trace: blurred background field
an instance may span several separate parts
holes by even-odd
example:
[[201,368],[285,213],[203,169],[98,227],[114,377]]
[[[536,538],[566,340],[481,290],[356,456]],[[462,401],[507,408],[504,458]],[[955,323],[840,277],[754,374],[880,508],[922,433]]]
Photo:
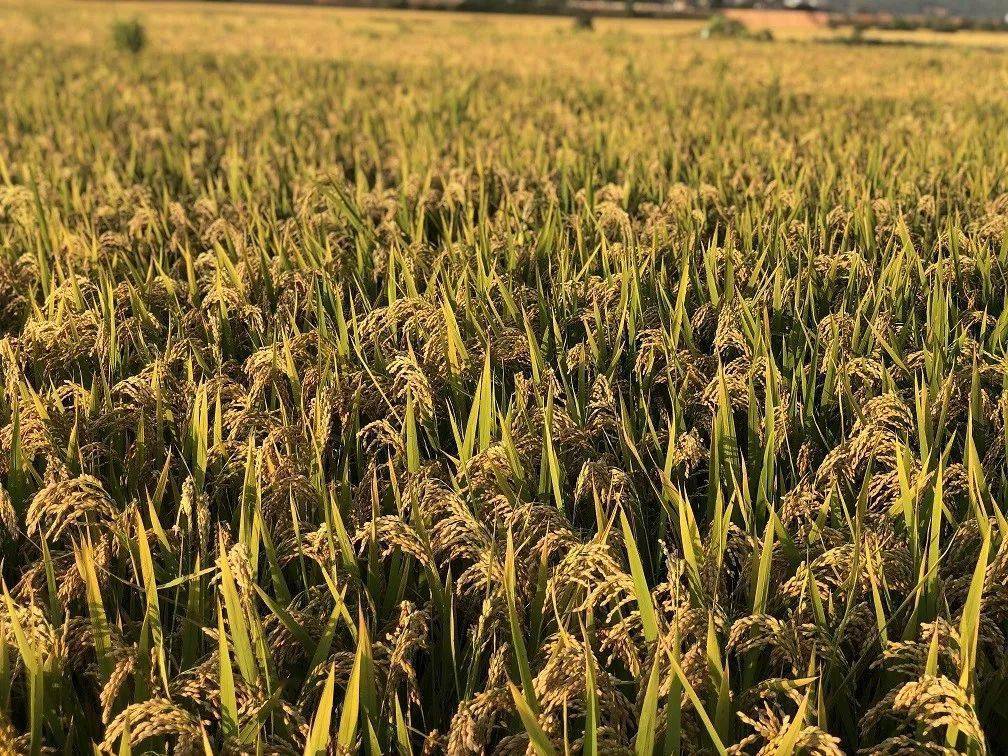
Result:
[[[884,92],[907,87],[906,77],[898,76],[901,62],[933,58],[954,68],[992,68],[996,85],[1000,58],[988,59],[985,53],[1008,48],[1008,33],[977,31],[949,33],[869,29],[854,39],[848,26],[830,27],[825,14],[775,10],[727,9],[724,16],[742,21],[751,33],[769,29],[776,41],[811,43],[791,46],[783,56],[780,49],[749,41],[726,40],[707,45],[699,38],[705,19],[594,18],[594,34],[578,34],[568,17],[327,7],[258,3],[56,0],[3,0],[0,4],[0,37],[7,45],[34,41],[52,45],[101,46],[107,44],[109,24],[115,19],[138,18],[149,28],[152,49],[163,52],[234,54],[264,53],[272,56],[367,62],[377,65],[438,65],[462,71],[493,68],[520,75],[549,72],[584,77],[610,77],[613,65],[631,64],[637,75],[661,80],[712,60],[723,60],[730,75],[746,76],[745,67],[758,61],[773,61],[776,72],[800,89],[841,88],[863,84],[867,76]],[[846,51],[824,45],[866,46],[883,41],[891,46],[924,47],[924,51],[872,50],[869,56],[856,49]],[[914,87],[943,86],[951,77],[934,77],[935,81],[914,81]],[[967,55],[946,55],[944,47],[966,47]],[[586,53],[603,65],[585,66]],[[983,88],[987,76],[980,76],[976,84]]]

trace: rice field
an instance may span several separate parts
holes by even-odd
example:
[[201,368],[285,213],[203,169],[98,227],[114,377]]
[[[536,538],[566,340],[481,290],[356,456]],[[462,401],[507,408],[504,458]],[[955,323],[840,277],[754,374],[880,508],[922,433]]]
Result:
[[[699,39],[697,23],[601,20],[588,32],[563,19],[232,5],[3,0],[0,16],[0,754],[703,754],[937,756],[1006,752],[1008,740],[1008,55],[961,34],[954,45],[836,45],[836,39]],[[136,55],[113,45],[113,22],[138,18],[148,42]]]

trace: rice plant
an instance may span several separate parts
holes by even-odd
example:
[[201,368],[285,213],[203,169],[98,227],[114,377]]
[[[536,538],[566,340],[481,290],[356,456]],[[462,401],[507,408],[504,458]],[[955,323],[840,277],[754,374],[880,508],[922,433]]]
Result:
[[[858,48],[812,43],[701,40],[684,26],[598,20],[594,34],[575,33],[568,21],[152,4],[144,19],[158,47],[128,61],[108,45],[108,7],[27,3],[2,10],[0,115],[0,753],[321,754],[986,754],[1008,750],[1008,359],[1008,108],[1003,97],[1008,60],[972,49]],[[256,45],[285,29],[299,41],[284,56]]]

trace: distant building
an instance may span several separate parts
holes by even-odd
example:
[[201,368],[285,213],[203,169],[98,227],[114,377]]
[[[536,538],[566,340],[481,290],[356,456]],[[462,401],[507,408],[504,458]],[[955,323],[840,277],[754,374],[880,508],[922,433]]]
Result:
[[841,12],[887,13],[896,16],[920,16],[948,18],[956,17],[979,20],[1000,21],[1008,16],[1008,0],[823,0],[823,4],[830,10]]
[[817,10],[853,14],[884,15],[888,17],[899,17],[910,16],[936,18],[961,18],[992,21],[1008,20],[1008,0],[692,0],[697,7],[710,7],[725,6],[732,7],[779,8],[798,10]]

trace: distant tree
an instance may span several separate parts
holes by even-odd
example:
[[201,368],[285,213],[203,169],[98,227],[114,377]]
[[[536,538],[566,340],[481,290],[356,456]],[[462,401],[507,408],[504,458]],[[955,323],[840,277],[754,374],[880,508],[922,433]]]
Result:
[[118,20],[113,23],[111,32],[114,46],[119,50],[137,54],[145,47],[147,40],[146,30],[140,20],[134,19],[132,20]]

